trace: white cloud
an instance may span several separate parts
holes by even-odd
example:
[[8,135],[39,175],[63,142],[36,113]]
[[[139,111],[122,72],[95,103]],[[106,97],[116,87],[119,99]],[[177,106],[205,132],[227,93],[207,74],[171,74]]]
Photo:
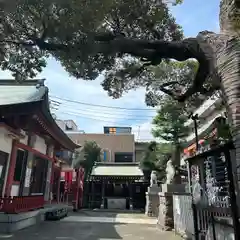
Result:
[[151,133],[152,127],[151,121],[150,121],[143,123],[139,125],[133,125],[132,127],[132,131],[135,136],[135,140],[141,142],[139,141],[144,142],[148,142],[152,140],[154,140],[154,139]]

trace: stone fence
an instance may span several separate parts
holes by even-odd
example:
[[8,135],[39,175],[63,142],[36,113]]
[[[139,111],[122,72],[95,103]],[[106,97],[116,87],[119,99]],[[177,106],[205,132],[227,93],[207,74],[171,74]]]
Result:
[[186,193],[176,193],[178,194],[173,194],[173,211],[174,225],[174,229],[175,233],[179,234],[185,238],[190,239],[192,239],[192,236],[194,236],[194,225],[192,207],[192,199],[190,194]]

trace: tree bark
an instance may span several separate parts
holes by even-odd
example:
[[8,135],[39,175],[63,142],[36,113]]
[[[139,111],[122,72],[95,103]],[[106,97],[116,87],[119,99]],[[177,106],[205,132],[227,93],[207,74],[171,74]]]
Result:
[[175,175],[173,181],[174,184],[181,184],[181,175],[179,171],[181,160],[181,149],[182,149],[179,143],[177,143],[175,144],[175,148],[174,150],[172,160],[173,158],[172,162],[175,169]]
[[200,33],[198,37],[200,45],[205,52],[210,52],[209,59],[211,59],[211,67],[214,73],[214,77],[218,79],[220,83],[220,87],[223,94],[223,99],[227,110],[228,118],[230,124],[234,145],[236,149],[235,153],[231,160],[233,168],[233,175],[235,178],[235,185],[238,201],[238,210],[240,210],[240,160],[240,40],[239,29],[236,25],[236,15],[240,20],[240,9],[238,4],[237,6],[237,0],[222,0],[220,7],[220,26],[221,30],[220,34],[216,34],[208,32]]

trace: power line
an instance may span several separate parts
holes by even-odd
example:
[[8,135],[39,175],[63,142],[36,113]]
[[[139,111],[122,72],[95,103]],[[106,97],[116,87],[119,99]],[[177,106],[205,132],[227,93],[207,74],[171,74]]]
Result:
[[[100,109],[95,109],[87,108],[89,109],[84,108],[80,108],[73,105],[75,104],[63,103],[57,103],[53,101],[55,100],[50,100],[50,101],[52,105],[56,110],[58,109],[67,108],[67,110],[74,110],[92,113],[97,113],[106,114],[112,116],[117,116],[115,115],[130,117],[140,118],[144,118],[146,119],[155,117],[155,115],[147,115],[149,114],[144,115],[140,115],[137,113],[133,114],[129,113],[126,114],[123,110],[119,112],[110,110]],[[153,114],[152,112],[151,114]],[[73,109],[70,109],[71,108]]]
[[[100,119],[94,118],[89,117],[81,114],[82,115],[80,115],[76,113],[67,112],[61,111],[57,111],[57,113],[67,114],[69,115],[76,116],[80,118],[87,119],[95,121],[105,122],[111,124],[115,124],[116,122],[117,121],[112,121],[108,120],[108,121]],[[126,124],[125,124],[121,124],[119,125],[126,126]],[[122,120],[124,120],[123,118]]]
[[66,111],[57,110],[53,112],[56,114],[60,113],[69,115],[76,116],[80,118],[84,118],[93,120],[98,121],[106,122],[111,123],[116,123],[118,121],[131,121],[138,122],[139,125],[139,121],[146,121],[149,119],[138,119],[116,118],[116,121],[107,120],[106,117],[102,117],[106,119],[97,118],[94,116],[80,113],[79,115],[79,113]]
[[[55,114],[59,113],[60,114],[65,114],[75,116],[83,119],[87,119],[93,121],[101,122],[105,122],[109,124],[114,124],[118,126],[122,126],[126,127],[127,124],[121,123],[118,124],[118,123],[115,122],[117,121],[113,121],[93,118],[85,116],[80,115],[75,113],[60,111],[56,111],[58,112],[53,114]],[[146,130],[141,130],[141,133],[150,133],[150,131]]]
[[53,96],[49,96],[53,98],[54,98],[68,102],[76,103],[79,104],[88,106],[103,107],[101,108],[117,109],[125,110],[136,111],[156,111],[156,109],[140,108],[131,108],[117,107],[102,105],[87,103],[82,102],[74,100],[66,99],[67,98],[62,98],[55,96],[51,95]]
[[73,114],[77,114],[79,117],[84,116],[95,118],[104,118],[104,120],[107,119],[111,119],[113,118],[120,121],[122,120],[129,121],[151,121],[152,117],[151,116],[149,117],[141,118],[137,116],[131,115],[133,116],[123,115],[109,114],[105,113],[101,114],[101,112],[94,112],[94,115],[91,111],[90,113],[87,111],[82,110],[80,111],[74,111],[67,109],[61,109],[51,108],[57,112],[60,111],[66,112],[64,113],[68,114],[66,113]]

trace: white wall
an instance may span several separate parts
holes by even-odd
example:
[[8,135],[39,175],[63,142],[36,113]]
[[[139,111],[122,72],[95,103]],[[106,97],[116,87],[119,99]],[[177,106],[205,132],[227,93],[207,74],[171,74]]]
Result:
[[36,140],[33,147],[34,149],[42,153],[42,154],[46,154],[47,145],[46,144],[44,139],[38,136],[36,136]]
[[[9,157],[7,162],[6,171],[3,187],[3,193],[4,193],[6,186],[7,173],[8,173],[10,157],[11,156],[12,144],[12,140],[13,142],[12,138],[7,135],[9,132],[4,128],[0,128],[0,150],[9,154]],[[0,194],[2,194],[1,192]]]
[[48,156],[52,158],[54,153],[54,146],[52,145],[50,146],[49,147],[49,151]]
[[7,137],[8,131],[6,129],[2,128],[0,128],[0,150],[2,151],[10,154],[11,153],[12,145],[12,137],[11,139],[8,135]]
[[77,131],[78,130],[78,126],[76,124],[73,120],[64,120],[65,123],[68,128],[71,128],[72,131]]
[[20,139],[20,143],[27,145],[28,143],[28,137],[26,133],[27,132],[22,132],[25,136],[25,137]]
[[56,122],[59,127],[64,131],[66,130],[66,123],[62,120],[57,119]]
[[14,196],[18,196],[19,194],[19,185],[17,185],[13,184],[11,188],[11,195],[9,195],[13,197]]

